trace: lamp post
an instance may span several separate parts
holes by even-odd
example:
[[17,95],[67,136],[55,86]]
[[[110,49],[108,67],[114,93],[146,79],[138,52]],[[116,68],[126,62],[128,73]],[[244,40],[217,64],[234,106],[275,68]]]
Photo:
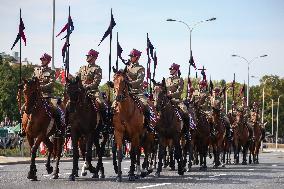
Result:
[[273,117],[273,109],[274,103],[273,99],[271,99],[272,103],[272,113],[271,111],[272,115],[272,119],[271,117],[272,125],[272,144],[273,142],[274,128],[273,120],[274,122]]
[[[206,20],[204,20],[197,22],[191,27],[185,22],[180,20],[171,19],[167,19],[166,21],[173,22],[179,22],[185,25],[188,29],[190,33],[190,58],[191,60],[192,54],[192,48],[191,41],[192,37],[191,36],[192,36],[192,32],[195,27],[200,24],[204,22],[213,21],[217,19],[214,17]],[[190,73],[190,65],[189,63],[188,77],[189,79]],[[187,89],[186,98],[187,100],[188,94],[188,86]]]
[[247,91],[247,105],[249,108],[249,76],[250,78],[249,74],[249,70],[250,64],[254,61],[259,58],[262,58],[267,56],[269,55],[264,54],[266,55],[263,55],[255,57],[252,59],[250,61],[243,57],[235,54],[233,54],[232,57],[237,57],[242,59],[245,60],[248,65],[248,76]]
[[279,102],[281,96],[282,96],[281,94],[278,98],[277,113],[277,118],[276,133],[276,139],[275,137],[276,141],[276,150],[278,147],[278,132],[279,118]]
[[55,58],[54,53],[54,44],[55,28],[55,0],[53,0],[52,13],[53,17],[52,15],[52,70],[56,69],[55,68],[54,61]]

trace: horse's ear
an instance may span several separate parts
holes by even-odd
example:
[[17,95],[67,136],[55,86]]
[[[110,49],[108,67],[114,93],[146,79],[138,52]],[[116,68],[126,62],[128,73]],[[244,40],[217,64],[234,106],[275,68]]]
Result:
[[112,68],[114,73],[117,73],[118,70],[113,66]]
[[155,87],[157,84],[157,82],[153,79],[151,79],[151,80]]
[[78,76],[76,76],[75,81],[77,84],[80,80],[80,77]]
[[28,83],[28,80],[25,78],[23,78],[23,83],[26,84]]
[[127,72],[127,67],[126,65],[123,71],[123,74],[126,74]]
[[166,86],[165,78],[163,76],[162,82],[162,86]]

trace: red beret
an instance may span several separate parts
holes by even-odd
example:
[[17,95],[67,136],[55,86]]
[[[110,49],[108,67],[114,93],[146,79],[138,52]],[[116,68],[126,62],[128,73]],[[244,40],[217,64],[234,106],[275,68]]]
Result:
[[177,70],[179,70],[180,67],[181,66],[175,63],[173,63],[169,69],[172,70],[172,69]]
[[202,87],[206,87],[207,86],[207,82],[205,80],[201,80],[199,83],[200,86]]
[[99,54],[100,53],[92,49],[90,50],[89,50],[88,54],[85,56],[91,56],[98,57]]
[[129,56],[134,57],[140,57],[142,52],[138,51],[137,49],[133,49],[130,53]]
[[214,92],[219,93],[220,92],[220,88],[219,87],[215,87],[214,90]]
[[46,60],[46,61],[50,62],[52,57],[46,53],[43,54],[45,55],[41,55],[43,56],[39,59],[42,61]]

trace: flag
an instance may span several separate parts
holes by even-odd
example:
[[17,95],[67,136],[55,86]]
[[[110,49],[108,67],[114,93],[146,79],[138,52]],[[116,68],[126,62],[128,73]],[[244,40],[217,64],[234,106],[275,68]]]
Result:
[[192,66],[196,69],[197,69],[193,58],[192,52],[191,50],[191,54],[190,61],[189,62],[191,66]]
[[154,64],[155,69],[157,65],[157,60],[156,51],[154,53],[154,60],[153,58]]
[[147,71],[147,79],[151,78],[150,66],[149,68],[148,66]]
[[213,86],[214,88],[213,83],[210,77],[209,88],[210,88],[209,92],[212,96]]
[[68,18],[68,21],[58,34],[55,36],[57,37],[67,30],[67,35],[61,39],[67,38],[65,37],[69,36],[71,36],[69,35],[73,32],[74,28],[73,21],[70,15]]
[[110,24],[107,30],[101,40],[98,46],[100,46],[100,45],[105,38],[109,35],[111,34],[113,28],[116,24],[114,19],[113,16],[112,11],[111,13],[111,19]]
[[240,90],[238,97],[239,95],[239,97],[243,95],[245,98],[245,82]]
[[126,61],[122,58],[122,54],[123,50],[119,42],[117,40],[117,55],[121,60],[124,64],[125,62]]
[[188,93],[188,97],[190,94],[190,88],[192,87],[192,83],[190,78],[188,76],[188,85],[187,83],[188,91],[187,89]]
[[154,62],[154,54],[153,53],[154,47],[151,42],[148,36],[147,34],[147,53],[149,56],[149,52]]
[[15,40],[12,46],[11,50],[12,50],[19,40],[22,38],[25,44],[26,47],[26,39],[24,31],[25,28],[22,18],[20,18],[19,31]]
[[67,45],[67,40],[64,44],[64,46],[62,48],[62,52],[63,62],[65,63],[66,62],[67,52],[67,47],[70,45]]

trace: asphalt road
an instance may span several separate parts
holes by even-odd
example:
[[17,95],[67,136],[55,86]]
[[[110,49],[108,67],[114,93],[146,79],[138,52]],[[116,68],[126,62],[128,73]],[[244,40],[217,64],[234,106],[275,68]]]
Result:
[[[263,188],[284,189],[284,153],[280,152],[260,153],[260,164],[256,165],[228,165],[224,168],[213,169],[210,159],[208,163],[208,170],[204,172],[199,171],[198,167],[194,165],[192,172],[187,173],[183,176],[178,176],[177,172],[164,169],[160,178],[155,178],[152,174],[145,178],[136,180],[135,182],[128,182],[127,173],[129,169],[129,160],[124,160],[122,165],[123,169],[123,182],[119,183],[115,182],[115,175],[113,169],[111,160],[104,160],[106,179],[92,179],[90,174],[84,177],[80,177],[74,182],[68,180],[68,177],[71,172],[72,166],[72,162],[62,162],[60,165],[60,178],[57,180],[52,180],[50,175],[47,175],[43,162],[36,165],[38,170],[37,174],[39,181],[30,181],[26,178],[29,168],[29,164],[0,165],[0,188],[20,188],[24,189],[35,188],[77,189],[86,188],[97,188],[101,189],[105,188],[109,189],[120,188],[126,189],[135,188],[139,189],[148,188],[176,188],[180,189],[185,188],[211,189],[218,188],[218,189],[227,188],[231,189],[234,188],[239,189],[250,188]],[[82,165],[83,161],[79,163]]]

